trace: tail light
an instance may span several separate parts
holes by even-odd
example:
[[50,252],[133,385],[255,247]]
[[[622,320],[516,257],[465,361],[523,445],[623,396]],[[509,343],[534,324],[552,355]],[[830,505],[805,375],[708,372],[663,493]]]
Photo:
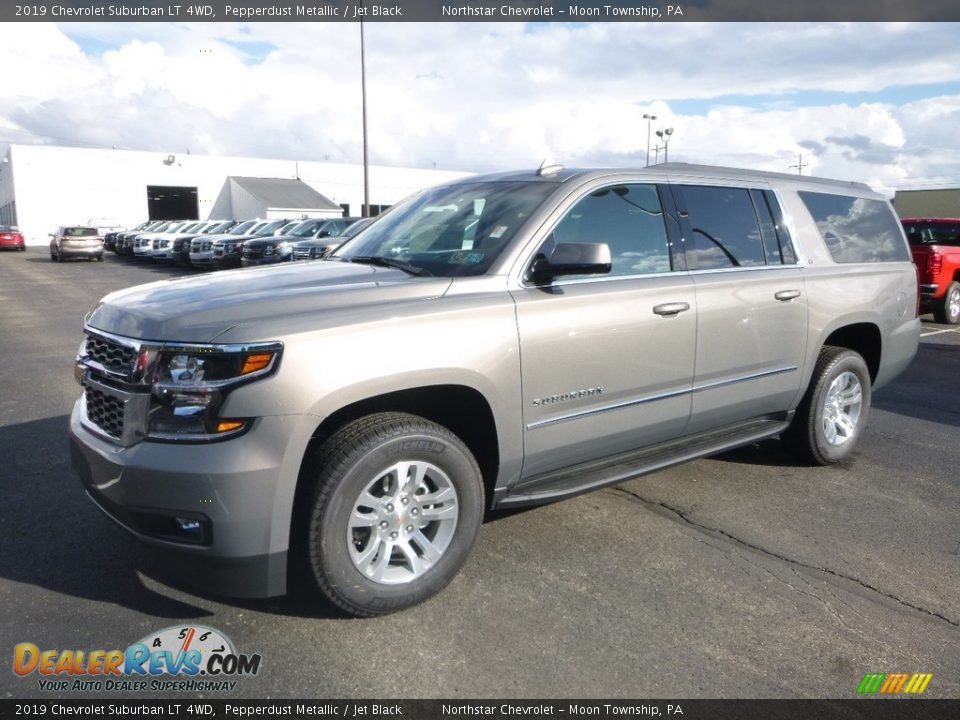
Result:
[[914,263],[914,267],[917,280],[916,306],[915,311],[915,318],[919,317],[920,315],[921,296],[920,289],[920,270],[918,266]]
[[927,256],[927,271],[930,275],[935,276],[940,273],[942,269],[943,259],[939,253],[934,252]]

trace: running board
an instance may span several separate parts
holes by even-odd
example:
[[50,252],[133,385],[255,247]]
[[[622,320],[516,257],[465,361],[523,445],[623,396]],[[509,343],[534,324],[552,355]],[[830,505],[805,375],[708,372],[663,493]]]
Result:
[[686,437],[638,450],[573,466],[524,480],[508,490],[494,505],[499,508],[548,503],[587,492],[604,486],[618,484],[675,465],[777,436],[788,427],[793,415],[793,411],[773,417],[760,418],[717,430]]

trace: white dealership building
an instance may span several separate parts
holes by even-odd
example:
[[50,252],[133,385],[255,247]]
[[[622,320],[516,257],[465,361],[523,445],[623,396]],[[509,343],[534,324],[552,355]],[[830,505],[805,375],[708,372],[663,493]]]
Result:
[[[131,227],[147,219],[248,219],[252,217],[319,217],[361,214],[364,200],[363,166],[358,164],[194,155],[188,154],[12,144],[0,163],[0,225],[19,225],[28,245],[44,245],[59,225],[78,224]],[[371,166],[369,172],[370,202],[373,215],[418,190],[464,176],[469,173],[424,169]]]

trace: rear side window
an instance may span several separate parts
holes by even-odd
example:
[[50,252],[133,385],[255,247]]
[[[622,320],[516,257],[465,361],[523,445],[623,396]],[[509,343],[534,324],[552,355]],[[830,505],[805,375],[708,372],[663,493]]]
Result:
[[903,225],[910,244],[933,244],[953,246],[960,246],[960,222],[933,222],[929,221],[919,222],[904,221]]
[[[736,267],[763,266],[768,263],[755,209],[749,190],[742,188],[685,185],[680,187],[691,227],[687,248],[693,258],[692,269],[718,269]],[[776,259],[770,259],[777,264],[781,262],[778,251]],[[768,210],[768,221],[773,230]]]
[[799,191],[799,195],[816,223],[834,261],[838,263],[852,263],[910,261],[910,255],[902,236],[901,226],[888,203],[879,200],[805,191]]

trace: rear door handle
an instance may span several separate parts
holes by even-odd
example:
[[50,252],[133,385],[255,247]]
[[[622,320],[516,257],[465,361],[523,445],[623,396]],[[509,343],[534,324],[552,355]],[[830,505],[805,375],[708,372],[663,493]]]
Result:
[[689,303],[685,302],[673,302],[660,304],[653,307],[653,312],[658,315],[665,316],[672,316],[690,309]]
[[800,290],[792,289],[790,290],[785,290],[779,291],[775,293],[775,299],[782,301],[788,301],[796,298],[800,296],[801,294]]

